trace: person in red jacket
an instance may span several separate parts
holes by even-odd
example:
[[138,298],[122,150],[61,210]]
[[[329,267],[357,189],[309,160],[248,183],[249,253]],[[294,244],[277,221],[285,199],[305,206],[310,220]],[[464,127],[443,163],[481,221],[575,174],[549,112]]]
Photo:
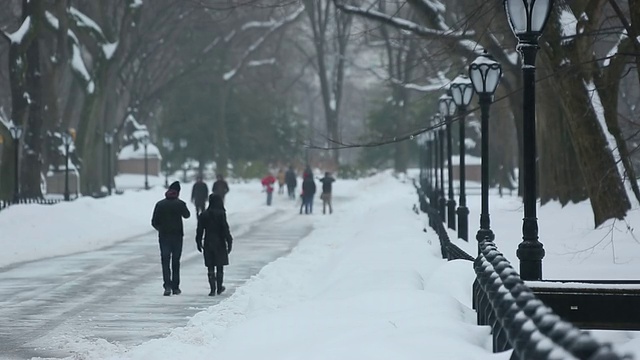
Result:
[[262,185],[267,194],[267,205],[270,206],[272,202],[272,196],[276,179],[270,172],[269,174],[262,179],[261,182]]

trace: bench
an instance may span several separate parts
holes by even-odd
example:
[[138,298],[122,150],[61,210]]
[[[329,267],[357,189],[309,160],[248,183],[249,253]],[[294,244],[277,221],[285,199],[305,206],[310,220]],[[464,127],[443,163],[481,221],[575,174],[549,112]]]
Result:
[[621,330],[640,330],[640,280],[544,280],[542,281],[526,281],[526,285],[534,292],[536,296],[554,311],[558,316],[582,329]]

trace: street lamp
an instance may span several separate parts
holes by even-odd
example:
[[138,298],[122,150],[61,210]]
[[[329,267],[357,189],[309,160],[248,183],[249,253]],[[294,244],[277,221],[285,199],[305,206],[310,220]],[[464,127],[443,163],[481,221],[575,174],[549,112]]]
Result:
[[460,75],[452,81],[450,88],[453,100],[457,107],[457,111],[459,118],[459,141],[460,161],[459,165],[460,183],[460,195],[459,206],[457,210],[458,218],[458,237],[468,242],[468,219],[469,211],[466,205],[466,171],[465,158],[466,154],[465,133],[465,121],[466,109],[470,102],[473,95],[473,86],[469,78],[465,75]]
[[149,190],[148,175],[148,154],[147,149],[150,142],[150,139],[148,135],[144,135],[140,140],[143,145],[144,149],[144,166],[145,178],[145,182],[144,186],[145,190]]
[[448,222],[448,227],[453,230],[456,230],[456,203],[454,199],[453,182],[452,146],[452,123],[451,125],[452,116],[455,112],[455,104],[452,97],[450,95],[444,94],[439,99],[439,109],[440,113],[443,117],[446,124],[447,150],[448,184],[447,218]]
[[[184,162],[182,166],[183,174],[183,182],[187,182],[187,175],[188,165],[186,162],[186,155],[185,158],[185,164]],[[182,150],[183,150],[187,147],[188,143],[186,139],[180,139],[179,141],[179,145]]]
[[168,160],[168,152],[172,152],[174,148],[174,144],[171,140],[167,138],[163,138],[162,143],[163,147],[167,152],[167,154],[164,156],[165,160],[165,188],[169,188],[168,180],[168,176],[170,169],[170,163]]
[[524,240],[518,245],[517,255],[520,260],[520,274],[523,280],[542,280],[542,260],[545,254],[542,243],[538,241],[538,227],[536,209],[536,141],[535,110],[535,61],[538,48],[538,41],[552,9],[553,0],[503,0],[508,20],[512,30],[518,41],[517,50],[521,55],[522,61],[523,89],[523,180],[523,192],[524,214],[522,231]]
[[111,167],[111,161],[112,145],[114,138],[114,136],[112,132],[105,132],[104,136],[104,140],[107,146],[107,181],[108,195],[112,195],[112,188]]
[[[438,136],[438,132],[433,129],[430,133],[433,139],[432,146],[432,151],[434,175],[434,181],[433,198],[432,205],[435,210],[437,210],[441,217],[444,215],[440,212],[439,204],[440,202],[440,188],[444,185],[439,182],[439,152],[438,154],[439,144],[440,140]],[[432,115],[431,120],[432,128],[435,121]]]
[[11,136],[14,141],[14,191],[13,202],[18,203],[20,195],[19,194],[19,144],[21,136],[22,136],[23,130],[21,126],[11,126],[9,129]]
[[443,127],[439,123],[442,116],[439,112],[434,117],[434,126],[438,126],[438,130],[434,130],[438,133],[438,138],[440,139],[438,153],[439,151],[439,163],[436,165],[439,167],[440,177],[440,190],[439,207],[442,220],[445,222],[446,208],[446,202],[444,190],[444,159],[445,155],[444,153],[445,131]]
[[62,141],[65,148],[65,170],[64,201],[70,201],[69,184],[69,148],[73,140],[72,136],[68,133],[62,133]]
[[491,103],[502,74],[502,70],[501,65],[497,62],[486,52],[481,55],[472,62],[469,67],[469,76],[471,80],[475,91],[479,97],[479,102],[481,113],[481,205],[480,228],[476,235],[477,242],[482,242],[486,237],[493,241],[494,235],[490,228],[489,201],[489,170],[488,163],[489,159],[488,152],[489,142],[488,138],[489,120],[489,112]]

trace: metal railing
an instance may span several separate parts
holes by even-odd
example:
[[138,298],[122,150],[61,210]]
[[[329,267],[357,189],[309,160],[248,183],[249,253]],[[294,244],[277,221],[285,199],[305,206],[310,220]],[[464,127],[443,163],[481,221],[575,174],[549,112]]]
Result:
[[425,184],[421,187],[416,185],[420,203],[420,209],[428,215],[430,225],[438,235],[443,258],[450,260],[457,259],[471,260],[477,277],[473,285],[473,306],[477,313],[477,325],[489,325],[492,330],[493,351],[497,353],[513,349],[511,359],[560,360],[570,359],[611,360],[633,359],[632,355],[621,355],[615,352],[611,344],[599,342],[588,333],[563,320],[541,301],[524,282],[506,258],[498,250],[495,244],[488,237],[479,244],[479,255],[475,259],[450,241],[444,222],[437,210],[428,203],[428,188]]
[[16,201],[8,201],[0,200],[0,210],[4,209],[12,205],[19,204],[30,204],[51,205],[56,204],[62,201],[61,199],[55,199],[35,198],[21,198]]

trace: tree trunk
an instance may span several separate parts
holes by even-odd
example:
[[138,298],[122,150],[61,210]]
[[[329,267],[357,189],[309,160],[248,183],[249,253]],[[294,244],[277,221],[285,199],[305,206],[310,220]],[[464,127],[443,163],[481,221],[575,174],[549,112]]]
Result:
[[21,190],[21,196],[27,198],[42,198],[41,186],[43,141],[43,107],[44,98],[42,92],[42,84],[40,60],[40,39],[42,26],[40,23],[43,18],[42,0],[30,0],[28,7],[28,13],[32,19],[34,29],[37,35],[31,42],[26,52],[27,68],[26,77],[26,81],[29,97],[29,109],[27,130],[24,136],[24,147],[29,150],[24,152],[22,171]]
[[[537,125],[538,138],[540,142],[538,147],[539,165],[539,192],[541,203],[544,204],[552,200],[558,200],[563,206],[570,202],[576,203],[588,199],[583,176],[575,176],[581,172],[576,157],[567,123],[564,119],[561,105],[557,101],[558,97],[549,81],[539,81],[537,87],[538,110]],[[539,78],[546,79],[551,79],[550,66],[545,65],[538,67]]]

